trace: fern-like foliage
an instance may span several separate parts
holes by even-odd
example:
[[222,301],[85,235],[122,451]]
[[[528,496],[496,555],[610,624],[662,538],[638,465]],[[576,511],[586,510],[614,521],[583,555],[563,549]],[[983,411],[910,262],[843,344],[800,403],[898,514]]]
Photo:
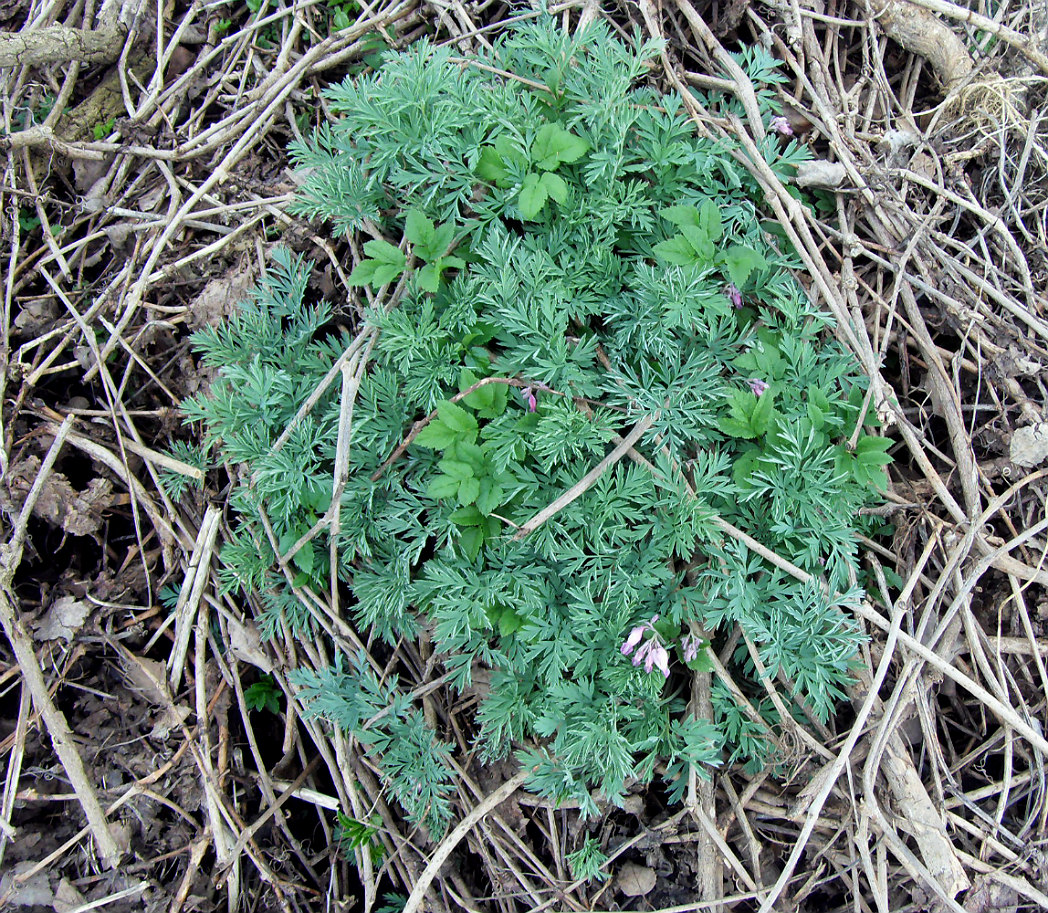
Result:
[[[368,316],[380,334],[356,403],[349,479],[342,494],[337,567],[330,567],[326,531],[292,558],[295,584],[326,592],[333,573],[353,592],[348,611],[362,632],[391,644],[427,628],[455,687],[466,688],[480,667],[491,682],[476,717],[476,738],[488,760],[517,750],[538,792],[596,811],[594,791],[613,803],[662,764],[674,796],[682,796],[690,772],[722,761],[766,764],[781,721],[762,693],[745,650],[729,660],[759,717],[741,711],[726,688],[715,686],[713,720],[695,720],[685,712],[686,674],[704,663],[699,627],[718,644],[740,627],[770,673],[789,683],[788,710],[826,720],[842,694],[860,637],[846,606],[856,599],[856,517],[884,486],[887,442],[860,429],[876,425],[863,411],[866,383],[790,271],[798,262],[761,221],[761,190],[723,143],[697,137],[679,102],[641,85],[657,47],[620,41],[598,22],[571,34],[543,17],[515,27],[478,60],[465,62],[427,41],[388,59],[379,71],[327,90],[337,120],[291,151],[305,175],[297,210],[330,221],[339,232],[377,229],[351,279],[378,287],[407,273],[404,294],[393,309]],[[228,324],[195,337],[198,352],[221,373],[210,394],[185,404],[223,459],[246,467],[235,501],[244,523],[224,551],[227,585],[263,590],[268,631],[295,620],[274,564],[329,507],[338,404],[330,393],[277,449],[274,445],[339,350],[320,332],[331,312],[303,302],[309,266],[279,253],[258,292]],[[356,734],[384,767],[392,794],[412,819],[438,831],[449,818],[447,750],[391,681],[379,683],[358,660],[296,677],[309,710]],[[575,499],[524,537],[516,532],[582,478],[645,417],[653,424],[635,447],[644,458],[619,460]],[[721,534],[714,518],[723,517],[821,580],[801,585]],[[775,60],[756,48],[738,59],[757,84],[762,116],[777,115]],[[771,134],[762,153],[787,178],[807,152]],[[437,413],[396,462],[377,472],[416,420]],[[571,864],[595,874],[601,854],[587,844]],[[710,95],[704,104],[722,111],[735,103]]]

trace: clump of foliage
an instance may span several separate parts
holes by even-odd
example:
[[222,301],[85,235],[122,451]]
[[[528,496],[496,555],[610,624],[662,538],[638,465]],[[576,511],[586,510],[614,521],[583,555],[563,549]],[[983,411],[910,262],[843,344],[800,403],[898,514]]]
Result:
[[[223,552],[227,586],[260,590],[267,606],[263,627],[307,625],[302,594],[328,592],[333,573],[352,594],[349,610],[359,630],[390,643],[427,634],[458,689],[469,685],[478,666],[490,670],[490,690],[477,713],[477,739],[487,760],[516,750],[536,791],[595,812],[594,789],[612,803],[659,771],[679,799],[691,771],[727,760],[763,765],[782,720],[764,696],[745,646],[725,658],[756,714],[715,682],[712,720],[687,713],[689,669],[709,668],[707,651],[741,628],[769,675],[791,683],[788,712],[826,720],[844,689],[860,635],[841,607],[862,595],[855,587],[857,516],[885,484],[886,441],[865,432],[864,383],[854,360],[830,337],[830,317],[812,306],[790,270],[800,265],[761,218],[762,190],[734,157],[731,143],[699,138],[679,101],[642,85],[656,46],[618,41],[600,22],[570,35],[542,17],[518,26],[471,63],[429,42],[387,57],[380,71],[328,89],[329,104],[341,117],[292,151],[305,176],[297,211],[370,236],[350,279],[360,287],[402,287],[391,308],[380,294],[366,317],[380,332],[355,404],[349,466],[332,553],[329,523],[340,402],[334,388],[274,446],[348,343],[326,331],[331,309],[304,303],[309,267],[282,252],[255,295],[226,325],[196,335],[196,347],[221,373],[210,394],[185,404],[224,461],[247,466],[233,499],[243,521]],[[447,751],[393,679],[380,680],[361,656],[296,678],[308,710],[353,733],[372,751],[408,816],[438,832],[449,819]],[[768,122],[777,115],[775,61],[757,48],[740,54]],[[609,463],[584,491],[539,525],[525,525],[579,482],[643,421],[633,455]],[[721,517],[817,577],[823,584],[800,584],[723,531]],[[807,152],[771,132],[760,151],[786,180]],[[598,869],[602,856],[588,844],[572,863],[582,873]],[[734,103],[704,96],[706,107],[724,110]]]

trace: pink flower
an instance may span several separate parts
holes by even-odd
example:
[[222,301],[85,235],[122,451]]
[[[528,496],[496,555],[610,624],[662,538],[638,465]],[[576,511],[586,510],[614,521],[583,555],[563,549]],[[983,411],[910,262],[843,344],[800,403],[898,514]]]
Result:
[[682,640],[682,646],[684,658],[686,662],[691,662],[697,658],[700,648],[703,642],[701,638],[693,634],[687,634]]
[[636,650],[632,660],[633,666],[638,666],[643,662],[647,673],[651,672],[653,668],[657,668],[661,671],[665,678],[669,678],[669,653],[662,643],[659,635],[653,626],[659,615],[654,615],[649,622],[633,628],[621,648],[622,655],[628,655],[632,653],[646,633],[650,631],[652,636]]
[[781,115],[772,118],[770,124],[770,128],[781,135],[788,136],[795,135],[790,121],[786,117]]
[[750,387],[755,396],[759,397],[769,388],[769,384],[763,380],[756,378],[749,378],[746,382]]
[[725,293],[729,298],[736,309],[741,309],[743,305],[743,298],[741,292],[734,284],[731,284],[726,288]]
[[529,412],[535,412],[537,408],[537,399],[531,386],[522,389],[522,395],[527,403]]

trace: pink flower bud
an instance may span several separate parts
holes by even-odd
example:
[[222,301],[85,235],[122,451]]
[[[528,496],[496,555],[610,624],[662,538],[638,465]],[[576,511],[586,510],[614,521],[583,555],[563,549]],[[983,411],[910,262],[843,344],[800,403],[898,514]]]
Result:
[[756,378],[752,378],[745,381],[750,387],[755,396],[759,397],[769,388],[769,384],[763,380]]
[[788,136],[795,135],[790,121],[786,117],[781,115],[773,118],[770,123],[770,128],[781,135]]

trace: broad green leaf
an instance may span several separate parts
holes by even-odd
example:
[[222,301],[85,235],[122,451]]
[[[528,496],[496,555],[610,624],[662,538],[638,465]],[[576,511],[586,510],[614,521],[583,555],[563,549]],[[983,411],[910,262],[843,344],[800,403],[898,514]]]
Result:
[[502,503],[504,492],[501,486],[488,477],[479,479],[479,489],[475,505],[482,514],[488,515]]
[[516,632],[523,624],[523,619],[513,611],[513,609],[507,607],[501,611],[498,617],[498,629],[501,636],[506,637]]
[[508,179],[509,171],[501,155],[492,146],[484,146],[481,151],[476,170],[478,176],[489,183],[500,184]]
[[437,405],[437,410],[440,421],[453,431],[468,442],[473,443],[476,439],[478,428],[478,423],[472,415],[459,405],[445,400]]
[[545,124],[537,133],[531,149],[531,160],[536,167],[545,171],[552,171],[562,164],[576,162],[589,148],[589,143],[557,124]]
[[745,284],[753,270],[765,267],[767,262],[761,253],[748,247],[736,244],[729,247],[723,254],[724,267],[734,285],[740,288]]
[[714,201],[710,200],[705,200],[700,209],[700,226],[705,232],[711,242],[716,242],[722,237],[723,231],[723,226],[720,209]]
[[450,476],[441,474],[434,477],[431,481],[427,488],[427,494],[432,498],[436,500],[442,500],[450,498],[454,496],[459,492],[461,481]]
[[438,465],[441,470],[447,475],[460,481],[471,478],[476,474],[473,466],[466,462],[448,458],[444,458]]
[[351,286],[364,286],[373,284],[376,268],[379,264],[374,260],[363,260],[356,265],[347,280]]
[[424,427],[414,439],[413,443],[419,446],[441,451],[445,450],[457,440],[457,433],[437,418]]
[[417,276],[419,287],[423,290],[434,294],[438,291],[439,285],[439,274],[436,265],[432,264],[427,264],[417,271]]
[[707,264],[712,262],[716,253],[715,247],[706,230],[701,227],[687,225],[681,227],[681,233],[691,247],[695,252],[696,257],[700,263]]
[[461,507],[452,512],[450,516],[451,522],[458,526],[465,527],[480,527],[484,521],[484,517],[476,507],[472,505],[467,507]]
[[384,239],[373,239],[364,243],[364,251],[370,258],[381,264],[387,264],[391,266],[397,266],[402,271],[406,265],[406,254],[397,247]]
[[459,543],[465,554],[471,561],[476,559],[485,540],[485,533],[481,528],[475,527],[464,528],[459,537]]
[[741,421],[735,417],[723,416],[718,421],[718,426],[721,431],[731,437],[746,439],[753,439],[758,436],[752,429],[749,423]]
[[559,204],[565,204],[568,193],[568,185],[559,175],[549,172],[542,175],[541,182],[550,197]]
[[312,542],[308,542],[292,557],[292,563],[302,572],[308,575],[312,575],[315,565],[315,554],[314,547]]
[[398,278],[404,272],[404,267],[391,264],[381,263],[377,263],[371,283],[373,287],[378,288],[391,282]]
[[756,398],[756,403],[750,415],[750,425],[757,436],[765,434],[770,428],[774,412],[774,392],[767,391],[760,396]]
[[669,207],[661,211],[660,215],[668,221],[680,227],[687,225],[700,226],[699,210],[693,206],[678,206]]
[[521,190],[518,197],[518,203],[522,216],[528,220],[536,219],[545,205],[548,196],[548,192],[539,175],[532,172],[525,176]]
[[404,236],[414,246],[424,248],[428,251],[433,243],[435,232],[434,222],[417,210],[412,210],[407,213],[405,223]]
[[458,488],[458,500],[461,505],[465,506],[473,504],[476,500],[480,492],[480,481],[474,477],[470,477],[461,481]]
[[681,266],[690,266],[695,265],[698,259],[694,249],[680,234],[654,246],[653,250],[657,257],[671,264]]

